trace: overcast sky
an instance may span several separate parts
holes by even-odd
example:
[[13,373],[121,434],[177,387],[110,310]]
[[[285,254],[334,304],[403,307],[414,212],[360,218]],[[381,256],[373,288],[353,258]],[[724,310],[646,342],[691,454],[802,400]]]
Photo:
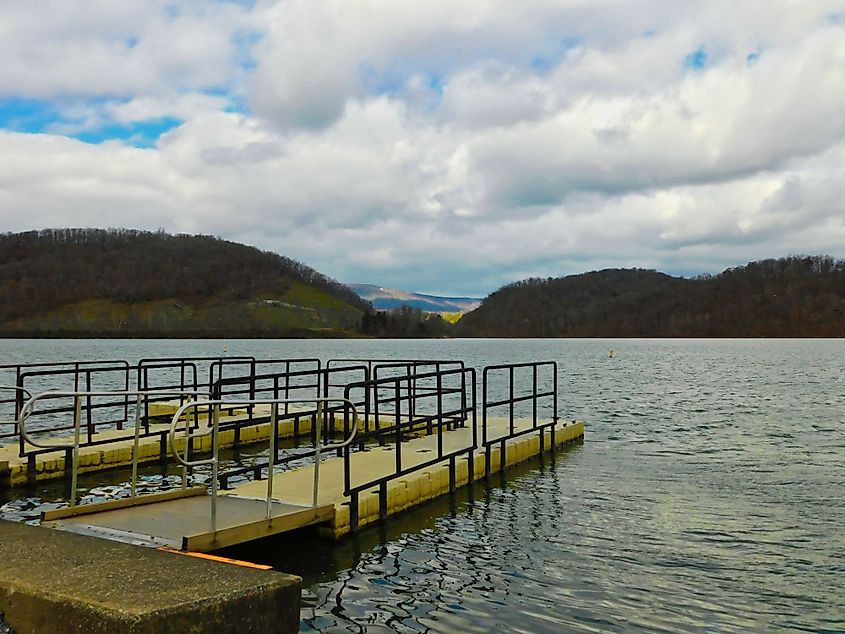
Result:
[[278,1],[144,0],[7,0],[0,11],[0,216],[3,231],[65,226],[126,227],[212,234],[294,257],[338,279],[433,293],[483,295],[504,283],[530,276],[556,276],[607,267],[638,266],[684,275],[716,271],[755,259],[801,253],[845,255],[845,0],[294,0]]

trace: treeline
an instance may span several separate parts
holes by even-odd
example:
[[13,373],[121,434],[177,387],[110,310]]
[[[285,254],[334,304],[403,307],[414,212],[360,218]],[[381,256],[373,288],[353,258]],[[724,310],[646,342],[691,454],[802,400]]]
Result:
[[126,303],[146,302],[167,298],[177,298],[190,303],[248,300],[261,293],[278,294],[285,292],[295,281],[326,293],[361,311],[371,310],[371,306],[349,288],[295,260],[210,236],[170,235],[162,231],[150,232],[125,229],[47,229],[14,234],[0,234],[0,322],[40,313],[85,300],[100,299]]
[[458,324],[458,334],[466,336],[533,337],[833,337],[845,336],[845,261],[826,256],[794,256],[780,259],[769,259],[730,269],[716,276],[701,276],[693,279],[675,278],[652,270],[634,269],[611,269],[560,278],[531,279],[507,285],[488,296],[479,308],[465,316]]
[[366,312],[362,317],[361,330],[364,335],[382,338],[426,338],[447,336],[453,333],[454,327],[437,314],[426,313],[419,309],[408,306],[402,306],[396,309],[385,311]]

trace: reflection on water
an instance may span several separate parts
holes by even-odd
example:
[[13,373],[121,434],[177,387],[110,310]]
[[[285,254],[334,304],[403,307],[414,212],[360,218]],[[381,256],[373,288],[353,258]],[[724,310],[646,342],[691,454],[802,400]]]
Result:
[[[845,340],[699,340],[437,341],[273,342],[227,342],[232,354],[307,356],[460,357],[472,365],[540,359],[559,361],[562,416],[587,420],[587,441],[543,465],[534,462],[508,474],[508,480],[443,499],[337,545],[301,534],[230,550],[232,554],[303,575],[306,584],[301,625],[304,631],[508,631],[531,632],[588,631],[845,631]],[[220,342],[166,342],[172,353],[195,354]],[[128,350],[165,344],[154,342],[115,342]],[[141,356],[112,350],[107,356]]]

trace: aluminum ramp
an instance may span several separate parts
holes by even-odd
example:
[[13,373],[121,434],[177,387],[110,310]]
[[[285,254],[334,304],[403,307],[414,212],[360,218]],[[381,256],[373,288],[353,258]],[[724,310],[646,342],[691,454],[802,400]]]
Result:
[[42,514],[42,526],[149,547],[167,547],[196,552],[206,552],[332,520],[335,512],[333,503],[316,507],[271,500],[269,520],[266,500],[230,495],[219,495],[217,501],[216,520],[212,523],[210,511],[211,499],[203,486],[159,494],[49,511]]

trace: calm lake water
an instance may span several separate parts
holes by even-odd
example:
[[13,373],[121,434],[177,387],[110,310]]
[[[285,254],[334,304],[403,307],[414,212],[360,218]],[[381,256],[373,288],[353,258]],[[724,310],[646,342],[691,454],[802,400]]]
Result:
[[371,529],[338,545],[301,535],[263,542],[231,552],[305,577],[301,630],[329,631],[548,632],[575,631],[845,631],[845,340],[440,340],[418,341],[130,341],[0,340],[3,362],[219,354],[223,353],[275,357],[459,358],[474,366],[516,361],[555,360],[560,364],[560,414],[587,421],[586,442],[543,462],[528,463],[495,482],[407,513],[384,529]]

